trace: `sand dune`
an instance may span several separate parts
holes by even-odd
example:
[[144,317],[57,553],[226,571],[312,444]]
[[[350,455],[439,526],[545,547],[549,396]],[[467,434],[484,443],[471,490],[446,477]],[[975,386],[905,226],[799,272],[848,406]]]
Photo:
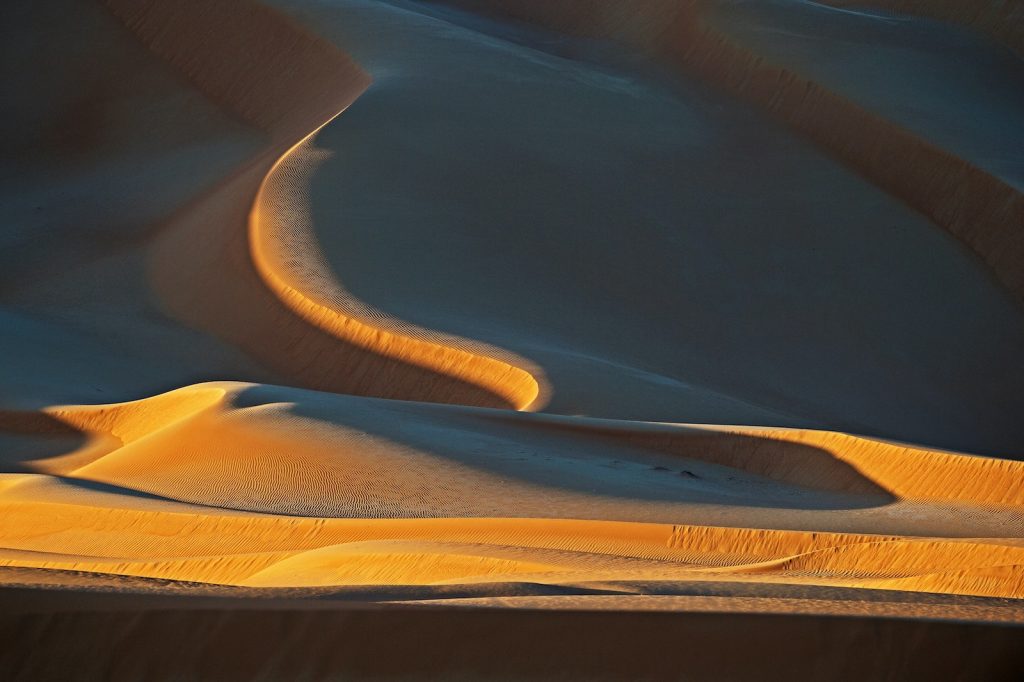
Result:
[[[12,523],[43,514],[51,520],[41,531],[52,536],[66,535],[88,523],[93,531],[63,546],[65,553],[9,548],[3,550],[2,565],[258,587],[373,585],[422,585],[520,582],[560,586],[587,583],[645,582],[653,587],[683,581],[852,587],[925,591],[935,593],[1020,598],[1022,548],[993,541],[906,539],[859,535],[801,534],[793,532],[625,523],[525,519],[401,520],[282,520],[127,510],[98,510],[80,505],[18,504],[4,504],[4,520]],[[46,540],[5,533],[4,545],[46,546]],[[186,532],[196,537],[196,544],[168,541],[167,534]],[[95,556],[98,547],[118,551],[118,556]],[[230,541],[221,537],[229,532],[241,536]]]
[[[109,2],[117,15],[157,53],[186,74],[204,93],[280,141],[253,164],[254,168],[207,200],[237,206],[258,181],[246,235],[240,235],[237,212],[201,216],[204,232],[216,225],[232,242],[247,238],[254,268],[271,292],[297,320],[279,313],[268,322],[301,328],[288,336],[315,340],[309,353],[338,355],[338,347],[351,347],[349,353],[333,362],[345,369],[317,385],[345,392],[401,391],[403,395],[445,401],[444,391],[455,392],[454,401],[526,407],[538,396],[537,381],[517,367],[441,345],[390,333],[356,318],[336,300],[329,306],[312,299],[284,263],[309,254],[282,252],[281,239],[274,234],[277,220],[298,234],[287,178],[301,162],[303,142],[350,104],[368,84],[367,76],[341,52],[260,4],[243,1],[209,6],[204,3],[172,7],[158,3]],[[230,263],[223,258],[206,266],[208,273],[192,272],[188,282],[179,281],[182,256],[174,250],[157,255],[161,291],[192,315],[196,306],[179,303]],[[372,367],[362,375],[380,375],[378,367],[393,359],[399,364],[422,368],[403,389],[392,372],[389,382],[373,377],[369,386],[352,385],[353,362],[370,355],[383,358],[366,360]],[[233,339],[238,332],[249,335],[252,329],[222,331],[225,309],[214,309],[207,324]],[[269,348],[264,336],[257,352],[286,360],[292,355],[281,348]],[[207,36],[230,25],[230,36],[239,42],[209,40]],[[304,359],[299,361],[299,375],[331,368],[309,367]],[[451,383],[424,380],[435,374],[452,378]],[[189,34],[190,41],[166,40],[166,35]],[[304,334],[302,321],[325,333]],[[267,314],[259,310],[243,319],[246,325],[253,324],[252,316]],[[289,374],[296,373],[294,365],[285,365]],[[251,54],[252,45],[259,45],[259,54]]]
[[[429,332],[362,310],[359,302],[336,286],[330,267],[316,250],[315,235],[309,233],[304,177],[315,153],[310,147],[312,135],[279,159],[261,184],[249,220],[250,249],[255,267],[265,283],[288,308],[309,324],[356,347],[487,390],[500,400],[499,404],[521,410],[544,400],[536,377],[541,373],[526,361],[499,350],[450,338],[437,338]],[[404,391],[405,395],[443,401],[444,395]],[[469,397],[454,397],[455,402],[477,402]]]
[[[921,138],[912,131],[860,105],[846,94],[773,60],[771,56],[749,49],[707,18],[719,8],[734,3],[694,0],[652,0],[617,8],[602,0],[579,3],[543,3],[530,0],[495,0],[487,5],[499,13],[556,28],[625,42],[764,108],[884,188],[930,217],[974,250],[1018,299],[1024,294],[1024,272],[1020,270],[1024,245],[1017,227],[1024,222],[1024,199],[1018,190],[966,159]],[[801,0],[781,1],[778,6],[805,7],[814,5]],[[985,26],[996,22],[981,20]]]
[[[117,448],[69,469],[32,462],[43,473],[23,475],[3,491],[3,565],[253,586],[383,585],[521,581],[562,584],[616,580],[678,581],[686,579],[771,582],[828,586],[927,586],[934,592],[1020,598],[1024,546],[1020,463],[917,450],[833,434],[791,431],[733,432],[705,428],[616,424],[486,410],[353,398],[237,384],[209,384],[119,406],[51,409],[49,415]],[[723,514],[739,527],[742,518],[781,528],[812,523],[816,532],[666,523],[669,519],[710,520]],[[928,538],[937,527],[964,538]],[[817,444],[818,466],[808,461],[809,443]],[[951,485],[948,477],[971,482],[970,488]],[[727,509],[741,500],[751,513]],[[852,486],[849,472],[859,472],[864,480]]]
[[[291,3],[297,19],[322,26],[328,38],[347,46],[377,79],[375,86],[316,137],[319,164],[303,182],[316,245],[346,291],[383,315],[452,336],[480,340],[539,365],[548,388],[545,412],[638,420],[793,426],[850,431],[992,455],[1014,455],[1020,449],[1018,349],[1024,342],[1020,311],[963,247],[927,220],[752,109],[693,81],[673,82],[606,43],[594,48],[523,30],[526,35],[447,10],[353,3],[327,10]],[[496,125],[515,140],[515,154],[490,132]],[[436,159],[451,157],[439,175]],[[942,292],[956,288],[955,302]]]
[[15,9],[5,48],[4,195],[10,207],[0,243],[0,669],[10,679],[159,677],[540,676],[723,679],[1009,679],[1020,666],[1024,595],[1023,259],[1019,79],[1020,19],[1017,3],[835,2],[705,0],[423,2],[411,0],[63,1]]

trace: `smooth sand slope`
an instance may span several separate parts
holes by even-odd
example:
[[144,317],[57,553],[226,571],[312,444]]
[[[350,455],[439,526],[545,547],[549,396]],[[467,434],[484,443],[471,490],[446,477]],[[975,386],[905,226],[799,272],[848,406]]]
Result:
[[[10,199],[0,277],[0,669],[14,679],[167,677],[538,676],[727,679],[844,679],[1009,679],[1024,663],[1024,435],[1020,421],[1024,316],[1002,268],[946,220],[929,179],[981,178],[958,189],[966,207],[1009,187],[1020,150],[989,158],[999,130],[1016,131],[1013,89],[978,91],[976,113],[992,124],[954,132],[947,118],[974,93],[966,76],[945,90],[916,78],[958,27],[911,20],[903,33],[868,16],[836,17],[798,2],[751,6],[678,2],[478,3],[474,15],[438,3],[365,1],[66,2],[57,21],[38,8],[18,8],[8,49],[26,68],[5,74],[5,191]],[[877,145],[906,143],[946,159],[932,175],[901,165],[906,187],[840,149],[852,110],[860,137],[893,126]],[[775,60],[825,94],[789,109],[764,103],[767,80],[743,93],[732,85],[749,60]],[[1004,85],[1020,74],[977,37],[962,58]],[[678,62],[666,58],[666,36],[699,20],[705,38]],[[1013,229],[995,208],[967,214],[994,246]],[[889,85],[870,76],[871,39],[895,46]],[[849,54],[832,70],[806,43],[817,28]],[[772,30],[803,35],[783,54]],[[919,88],[886,95],[903,77]],[[547,28],[496,19],[509,13]]]
[[[549,34],[519,33],[449,12],[433,17],[401,7],[356,2],[295,11],[352,51],[377,82],[345,115],[318,133],[319,165],[305,181],[316,242],[345,289],[386,316],[506,348],[539,364],[550,388],[546,411],[630,419],[793,425],[835,428],[992,454],[1017,454],[1023,436],[1017,416],[1024,331],[1021,313],[962,246],[927,220],[752,110],[694,82],[669,84],[649,67],[631,63],[610,47],[596,52],[570,42],[542,52]],[[489,132],[498,127],[515,140],[515,146]]]
[[3,163],[4,222],[0,279],[0,314],[3,318],[3,351],[0,355],[0,409],[33,409],[61,402],[100,402],[148,396],[180,385],[225,375],[268,381],[272,375],[211,337],[197,333],[168,318],[156,301],[147,277],[145,245],[171,215],[265,145],[264,134],[245,125],[190,86],[181,75],[150,52],[101,4],[68,0],[49,3],[18,3],[5,9],[4,33]]
[[[912,17],[893,18],[890,13],[861,11],[854,13],[810,3],[787,1],[758,3],[717,3],[707,17],[709,24],[777,65],[801,74],[920,136],[923,140],[948,151],[1019,190],[1024,189],[1024,168],[1020,164],[1020,142],[1014,132],[1024,114],[1024,79],[1020,72],[1021,58],[1005,47],[985,40],[969,29]],[[985,126],[964,126],[963,121],[973,118],[986,120]]]
[[[862,106],[852,97],[749,47],[715,24],[717,10],[737,5],[729,0],[645,0],[627,5],[601,0],[577,2],[541,2],[537,0],[487,0],[483,5],[452,2],[576,34],[620,42],[765,111],[892,194],[909,204],[966,244],[1019,301],[1024,294],[1024,240],[1018,227],[1024,223],[1024,196],[1016,188],[970,161],[921,137],[915,131]],[[849,16],[878,20],[884,18],[801,0],[784,0],[772,3],[756,3],[755,15],[765,7],[798,14],[844,14],[840,21],[850,24]],[[920,23],[910,18],[896,19],[901,45],[918,49],[898,54],[909,62],[903,73],[914,73],[921,45]],[[1016,25],[1017,3],[994,2],[991,13],[972,17],[970,12],[948,12],[973,29],[992,27],[1006,7],[1007,23]],[[993,50],[976,50],[960,57],[991,81],[994,75],[976,62],[978,56]],[[845,28],[854,43],[871,43],[879,31]],[[940,44],[950,35],[944,26],[935,31],[926,28],[926,43]],[[988,30],[1012,45],[1016,42],[1011,32]],[[939,114],[927,130],[941,128],[944,116]],[[878,72],[870,78],[884,83],[894,80]],[[954,36],[961,42],[976,43],[974,36]],[[836,18],[819,17],[824,29]],[[885,62],[876,62],[875,69],[885,71]],[[797,28],[797,44],[806,33]],[[907,81],[909,91],[922,89]]]
[[[502,650],[514,643],[535,664],[589,676],[593,660],[607,660],[599,675],[692,673],[696,679],[715,679],[723,670],[753,680],[750,665],[786,651],[795,656],[784,669],[839,678],[862,668],[842,652],[860,640],[875,653],[863,674],[879,675],[897,665],[912,679],[935,679],[933,647],[952,657],[940,674],[1002,679],[1019,664],[1024,546],[1020,463],[936,452],[819,432],[655,425],[351,397],[248,384],[206,383],[130,404],[47,409],[53,421],[81,434],[75,448],[66,432],[50,435],[50,451],[27,454],[4,479],[0,499],[0,559],[7,643],[5,665],[26,679],[70,668],[89,676],[167,675],[177,670],[244,678],[257,660],[261,670],[288,669],[316,680],[339,671],[364,670],[375,640],[388,630],[393,651],[434,651],[409,669],[432,675],[508,670]],[[581,658],[546,649],[545,624],[564,620],[565,626],[633,633],[613,654],[591,635],[572,645]],[[650,626],[689,643],[637,664],[633,638]],[[116,658],[91,642],[100,632],[135,642]],[[190,634],[172,638],[178,655],[147,654],[177,628]],[[745,666],[719,660],[741,633]],[[345,649],[330,646],[326,632],[347,632]],[[450,642],[474,631],[470,653]],[[29,656],[37,648],[62,652],[60,659]],[[273,631],[297,633],[271,645]],[[368,602],[386,602],[387,611],[366,610]],[[369,672],[384,676],[392,664],[383,662]],[[525,615],[493,619],[495,610]],[[705,614],[731,614],[721,624]]]

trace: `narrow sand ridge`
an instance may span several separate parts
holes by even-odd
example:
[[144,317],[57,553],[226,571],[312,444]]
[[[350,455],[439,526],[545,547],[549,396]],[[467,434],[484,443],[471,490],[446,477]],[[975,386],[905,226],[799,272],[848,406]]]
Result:
[[499,24],[430,4],[345,1],[325,6],[281,1],[299,19],[350,50],[375,78],[375,87],[317,135],[318,165],[301,183],[318,252],[350,293],[383,313],[422,327],[503,347],[541,367],[551,391],[545,412],[624,419],[808,427],[855,432],[967,451],[1017,456],[1024,433],[1020,419],[1024,314],[962,245],[928,220],[749,106],[691,80],[675,81],[622,48]]
[[355,346],[474,385],[484,386],[515,409],[542,406],[541,388],[536,379],[541,373],[527,361],[495,348],[461,339],[443,338],[426,330],[377,314],[339,288],[327,263],[317,251],[308,216],[306,181],[317,161],[314,132],[277,160],[261,184],[249,220],[250,249],[255,267],[267,285],[289,309],[312,325]]
[[[157,287],[173,310],[187,320],[196,320],[279,370],[313,386],[337,391],[524,408],[538,398],[538,384],[529,373],[505,362],[436,343],[388,332],[316,301],[294,285],[295,279],[273,267],[282,261],[267,240],[279,210],[293,217],[288,208],[276,205],[287,192],[280,166],[294,163],[294,154],[314,131],[350,104],[369,83],[364,73],[341,52],[258,3],[243,1],[208,6],[201,2],[174,7],[160,3],[110,2],[115,12],[155,52],[183,71],[203,92],[271,135],[277,144],[175,222],[154,263]],[[253,287],[252,268],[279,301],[276,306],[258,292],[226,292],[221,297],[207,295],[217,289],[225,267],[241,271],[235,279],[237,287]],[[238,233],[238,206],[258,178],[247,235]],[[194,258],[194,230],[201,230],[211,261]],[[237,248],[247,240],[252,265],[238,262]],[[210,39],[229,25],[231,40]],[[301,354],[293,352],[296,341],[306,346]],[[261,45],[257,55],[249,54],[251,44]],[[188,33],[187,41],[165,38]],[[205,298],[206,305],[196,305],[193,297]],[[322,86],[337,81],[336,89]],[[205,30],[194,31],[197,21]]]

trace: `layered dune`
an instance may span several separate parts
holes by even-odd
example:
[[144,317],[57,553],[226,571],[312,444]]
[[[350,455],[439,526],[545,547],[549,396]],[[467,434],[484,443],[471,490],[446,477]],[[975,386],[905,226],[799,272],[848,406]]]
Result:
[[[877,28],[884,16],[781,1],[752,7],[723,0],[396,2],[66,0],[59,22],[30,7],[14,13],[25,34],[79,59],[86,82],[39,59],[44,47],[25,36],[7,43],[36,72],[39,92],[18,88],[9,109],[29,134],[2,131],[16,180],[0,283],[0,491],[0,667],[13,678],[259,677],[539,675],[557,668],[571,676],[753,680],[782,654],[798,676],[1002,679],[1019,667],[1024,588],[1023,382],[1024,208],[1015,175],[1024,151],[1009,143],[995,159],[996,125],[1017,131],[1016,65],[977,35],[963,43],[963,61],[989,69],[1000,88],[978,96],[975,110],[994,130],[956,130],[947,123],[971,88],[907,81],[913,96],[888,92],[963,29],[950,23]],[[934,1],[887,5],[885,9],[963,23],[1017,49],[1014,5],[971,14]],[[911,47],[885,87],[871,75],[874,42]],[[844,60],[827,63],[816,40],[844,44]],[[129,643],[114,657],[96,642],[117,637]],[[939,108],[903,106],[919,95]]]
[[575,419],[336,396],[240,384],[206,384],[123,405],[52,409],[47,414],[88,436],[78,452],[23,462],[31,474],[9,475],[3,493],[5,565],[256,586],[291,586],[523,581],[559,584],[601,581],[675,581],[687,579],[850,586],[929,585],[929,591],[1019,598],[1023,555],[1020,463],[949,454],[818,432],[663,426]]
[[[529,0],[495,0],[485,4],[501,14],[576,33],[622,41],[765,109],[883,188],[919,210],[968,245],[1019,300],[1024,294],[1024,239],[1019,228],[1024,222],[1024,198],[1018,189],[975,164],[861,105],[854,98],[743,44],[707,17],[736,3],[725,0],[649,0],[624,6],[604,0],[564,3]],[[1016,49],[1019,10],[1014,3],[993,3],[993,11],[940,9],[941,3],[923,3],[926,12],[991,31]],[[784,0],[766,4],[805,9],[821,7],[803,0]],[[880,3],[884,8],[902,9],[901,4],[923,5],[919,3]]]

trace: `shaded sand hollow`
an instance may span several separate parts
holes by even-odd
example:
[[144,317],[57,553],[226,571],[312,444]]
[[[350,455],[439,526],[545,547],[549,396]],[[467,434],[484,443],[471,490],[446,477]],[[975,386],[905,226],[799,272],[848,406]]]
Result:
[[[1019,14],[1011,2],[971,15],[935,2],[764,2],[484,0],[480,2],[62,0],[14,8],[5,28],[4,225],[0,259],[0,667],[6,679],[477,677],[756,679],[1014,679],[1024,667],[1024,277],[1021,126]],[[882,50],[896,62],[880,77],[873,57]],[[948,69],[948,84],[927,80],[931,69]]]

